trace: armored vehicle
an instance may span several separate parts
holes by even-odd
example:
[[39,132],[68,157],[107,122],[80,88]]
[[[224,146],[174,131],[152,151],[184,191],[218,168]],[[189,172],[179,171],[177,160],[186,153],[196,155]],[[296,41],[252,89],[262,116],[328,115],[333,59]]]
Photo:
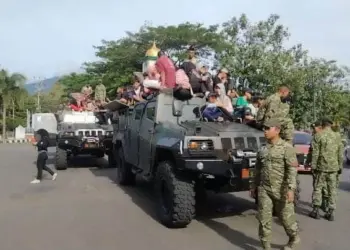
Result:
[[139,175],[150,181],[154,181],[157,200],[157,210],[160,221],[166,226],[171,228],[187,226],[194,217],[196,200],[207,190],[212,190],[216,192],[237,192],[250,190],[258,148],[266,142],[262,131],[244,124],[232,122],[205,122],[198,111],[205,103],[204,99],[196,98],[186,101],[176,100],[171,93],[160,93],[157,97],[130,107],[119,105],[118,111],[118,118],[113,125],[114,129],[113,149],[115,153],[118,171],[117,180],[120,185],[135,185],[135,176]]
[[55,166],[57,170],[63,170],[68,167],[69,157],[73,156],[86,154],[102,158],[107,154],[110,167],[114,167],[115,163],[112,153],[112,146],[113,130],[112,125],[106,124],[99,124],[99,120],[93,112],[86,112],[64,111],[58,116],[59,123],[58,124],[58,131],[56,139],[56,147]]

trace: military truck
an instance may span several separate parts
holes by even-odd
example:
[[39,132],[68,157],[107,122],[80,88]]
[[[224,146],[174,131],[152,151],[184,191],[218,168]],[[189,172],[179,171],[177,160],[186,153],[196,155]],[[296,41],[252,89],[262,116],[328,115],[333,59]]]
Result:
[[101,124],[96,116],[95,112],[85,112],[63,111],[58,117],[59,122],[58,125],[56,141],[56,145],[55,166],[57,170],[63,170],[67,168],[69,164],[69,158],[78,155],[90,155],[101,158],[107,154],[110,167],[114,167],[116,162],[115,161],[112,152],[112,147],[113,129],[111,124]]
[[196,198],[207,189],[219,192],[236,192],[249,190],[255,163],[257,150],[265,141],[262,131],[250,127],[243,124],[229,122],[219,123],[204,122],[194,111],[206,104],[203,98],[194,98],[184,102],[174,99],[171,93],[161,93],[157,97],[147,101],[139,103],[132,107],[125,106],[118,110],[119,118],[114,126],[114,136],[113,145],[118,168],[117,181],[122,185],[133,185],[137,174],[150,181],[154,180],[157,197],[157,209],[160,220],[166,227],[186,227],[194,217]]

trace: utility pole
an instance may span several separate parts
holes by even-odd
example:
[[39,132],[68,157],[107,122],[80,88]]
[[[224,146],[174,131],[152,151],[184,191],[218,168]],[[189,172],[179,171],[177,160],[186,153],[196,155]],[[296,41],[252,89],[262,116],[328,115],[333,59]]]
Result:
[[36,110],[37,112],[41,112],[41,107],[40,100],[42,91],[44,87],[44,79],[43,79],[39,77],[37,78],[35,77],[33,78],[38,80],[35,84],[37,95],[37,105]]

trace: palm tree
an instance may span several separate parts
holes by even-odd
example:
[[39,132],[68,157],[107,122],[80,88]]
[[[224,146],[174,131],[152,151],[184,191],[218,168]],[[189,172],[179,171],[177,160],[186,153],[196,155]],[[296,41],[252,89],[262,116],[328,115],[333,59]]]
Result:
[[23,86],[26,79],[22,74],[16,73],[11,74],[3,68],[0,72],[0,96],[2,108],[2,134],[3,142],[5,142],[6,132],[6,120],[7,110],[8,106],[12,104],[16,104],[20,106],[23,102],[23,99],[25,91],[23,91]]

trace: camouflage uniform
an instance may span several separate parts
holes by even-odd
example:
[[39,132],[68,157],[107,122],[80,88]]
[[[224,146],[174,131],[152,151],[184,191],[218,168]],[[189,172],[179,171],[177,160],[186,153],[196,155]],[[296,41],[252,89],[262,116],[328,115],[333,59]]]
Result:
[[319,136],[316,136],[312,144],[313,151],[312,156],[312,161],[311,166],[316,175],[315,186],[312,197],[313,201],[312,202],[314,209],[310,215],[311,217],[318,218],[318,209],[321,205],[322,201],[322,189],[325,184],[327,188],[328,198],[328,206],[329,210],[328,215],[333,214],[333,212],[336,208],[337,188],[338,175],[338,171],[342,169],[343,157],[343,150],[342,145],[337,134],[330,129],[332,128],[326,127]]
[[[272,215],[273,209],[276,209],[278,216],[281,221],[286,232],[290,239],[289,243],[284,249],[292,249],[297,238],[299,239],[298,225],[296,221],[293,201],[289,203],[286,199],[287,192],[290,190],[296,190],[297,162],[296,153],[294,147],[280,138],[275,144],[267,143],[267,145],[261,148],[258,153],[256,167],[255,180],[253,184],[253,189],[258,188],[258,213],[257,217],[259,222],[259,237],[264,249],[270,249],[271,236],[272,230]],[[271,119],[264,124],[270,127],[280,126],[279,120],[275,119]]]
[[101,83],[100,83],[96,86],[95,91],[95,101],[98,101],[105,102],[106,98],[106,90],[105,86]]
[[292,143],[293,139],[294,125],[292,120],[289,115],[290,107],[288,103],[283,103],[278,93],[275,93],[267,98],[262,106],[259,108],[256,119],[258,123],[262,123],[263,124],[267,121],[272,118],[276,118],[280,121],[281,125],[281,130],[280,134],[281,138],[290,143]]

